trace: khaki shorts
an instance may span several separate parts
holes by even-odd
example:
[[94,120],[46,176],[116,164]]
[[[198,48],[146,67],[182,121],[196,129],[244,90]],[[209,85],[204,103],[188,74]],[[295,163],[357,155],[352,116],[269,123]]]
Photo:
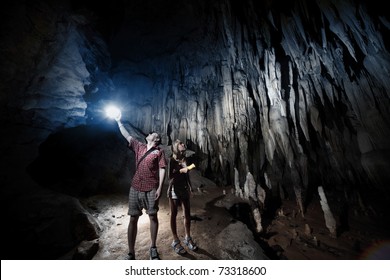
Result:
[[131,187],[129,193],[129,206],[128,215],[133,216],[140,216],[143,214],[142,210],[145,209],[147,214],[149,215],[153,215],[157,214],[158,210],[159,210],[158,201],[155,200],[156,189],[146,192],[141,192]]

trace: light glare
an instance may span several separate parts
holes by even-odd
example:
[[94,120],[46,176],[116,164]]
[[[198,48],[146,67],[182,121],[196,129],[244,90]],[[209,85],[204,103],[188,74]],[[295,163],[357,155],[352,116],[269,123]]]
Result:
[[108,106],[105,111],[106,111],[106,115],[110,118],[115,119],[120,117],[121,113],[121,112],[118,107],[112,106]]

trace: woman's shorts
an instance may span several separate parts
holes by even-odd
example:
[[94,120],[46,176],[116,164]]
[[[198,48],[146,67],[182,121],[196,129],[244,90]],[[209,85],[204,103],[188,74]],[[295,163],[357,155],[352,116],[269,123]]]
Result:
[[189,199],[190,195],[189,196],[189,191],[186,187],[182,187],[180,188],[172,186],[171,191],[172,192],[168,193],[168,197],[174,199],[184,200]]

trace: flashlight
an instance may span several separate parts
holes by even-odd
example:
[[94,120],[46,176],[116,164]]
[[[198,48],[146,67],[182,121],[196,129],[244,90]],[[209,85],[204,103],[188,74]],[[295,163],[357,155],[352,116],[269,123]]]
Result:
[[186,167],[188,168],[186,169],[190,170],[196,167],[195,164],[192,164]]
[[105,110],[107,117],[114,119],[119,119],[121,115],[121,113],[120,109],[112,105],[107,107],[106,108]]

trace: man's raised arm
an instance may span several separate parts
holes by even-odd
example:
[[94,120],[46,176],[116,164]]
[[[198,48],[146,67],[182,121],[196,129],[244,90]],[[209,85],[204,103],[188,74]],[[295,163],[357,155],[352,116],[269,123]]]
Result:
[[132,137],[126,129],[120,119],[121,119],[121,114],[119,114],[115,119],[118,125],[119,129],[121,133],[125,138],[128,142],[130,142],[132,138]]

